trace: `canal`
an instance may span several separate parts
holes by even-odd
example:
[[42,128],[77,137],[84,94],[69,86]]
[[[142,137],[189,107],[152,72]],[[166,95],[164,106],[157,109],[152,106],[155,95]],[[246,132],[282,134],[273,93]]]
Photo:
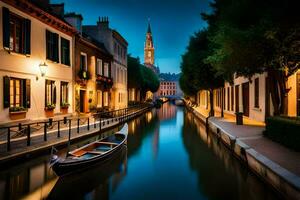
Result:
[[[177,107],[166,102],[162,108],[152,110],[137,118],[129,123],[129,135],[127,148],[124,148],[120,154],[115,156],[112,161],[103,165],[94,167],[79,174],[59,179],[49,167],[49,156],[42,156],[5,169],[0,170],[0,199],[70,199],[232,199],[241,199],[245,200],[252,199],[278,199],[278,195],[253,174],[234,157],[228,149],[211,134],[205,132],[205,126],[190,113],[181,107]],[[113,132],[109,131],[99,136],[92,137],[72,145],[72,149],[98,139]],[[66,149],[61,149],[60,153],[65,155]]]

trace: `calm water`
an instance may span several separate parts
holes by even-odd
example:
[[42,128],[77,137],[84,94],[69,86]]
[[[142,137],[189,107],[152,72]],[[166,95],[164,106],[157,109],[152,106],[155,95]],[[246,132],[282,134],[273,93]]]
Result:
[[[95,167],[79,174],[67,178],[59,179],[48,166],[48,156],[43,156],[11,168],[0,171],[0,199],[40,199],[44,198],[53,199],[227,199],[278,199],[277,195],[237,161],[225,147],[212,135],[206,133],[204,125],[182,108],[176,107],[170,104],[164,104],[161,109],[153,110],[129,123],[129,131],[128,146],[109,163]],[[97,136],[73,145],[72,148],[85,144],[101,137]],[[63,149],[60,154],[65,154],[67,149]],[[112,133],[108,131],[105,135]]]

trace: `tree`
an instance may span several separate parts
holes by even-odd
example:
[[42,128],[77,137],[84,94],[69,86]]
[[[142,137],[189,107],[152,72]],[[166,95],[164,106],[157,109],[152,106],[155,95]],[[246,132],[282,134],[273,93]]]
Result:
[[208,32],[207,30],[203,30],[194,34],[190,39],[189,44],[187,48],[187,52],[182,56],[182,60],[181,67],[182,73],[180,79],[180,85],[183,91],[188,95],[195,95],[200,90],[208,90],[210,93],[210,104],[211,106],[210,111],[210,115],[213,116],[214,114],[213,89],[217,88],[222,86],[224,82],[222,75],[218,74],[216,70],[208,63],[205,62],[205,58],[209,55],[210,49],[209,47]]
[[152,70],[145,66],[141,64],[139,58],[135,58],[128,55],[128,88],[136,88],[141,90],[141,94],[142,98],[144,98],[146,94],[147,91],[155,92],[158,90],[160,82],[159,81],[158,77]]
[[211,14],[202,14],[203,18],[208,22],[210,31],[209,35],[211,50],[205,61],[216,69],[219,74],[223,74],[227,81],[232,81],[234,74],[251,78],[255,74],[267,71],[269,79],[271,96],[274,107],[274,115],[286,114],[286,98],[289,90],[286,87],[287,78],[298,69],[300,60],[300,22],[300,15],[297,14],[298,2],[291,0],[268,0],[264,1],[252,0],[216,0],[212,5],[215,11]]

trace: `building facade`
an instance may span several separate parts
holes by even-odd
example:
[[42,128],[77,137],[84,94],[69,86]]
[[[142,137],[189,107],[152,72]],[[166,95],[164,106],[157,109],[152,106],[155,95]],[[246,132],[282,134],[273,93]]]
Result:
[[77,29],[78,33],[75,38],[75,49],[74,53],[75,57],[74,64],[75,62],[74,73],[74,87],[73,91],[74,93],[75,111],[78,113],[83,113],[94,112],[104,110],[108,110],[111,105],[111,90],[113,83],[111,76],[111,65],[113,58],[111,54],[107,51],[103,43],[100,42],[82,32],[82,16],[74,13],[69,13],[64,16],[66,20],[71,24]]
[[113,59],[111,67],[111,74],[113,79],[113,83],[111,99],[111,109],[119,109],[124,108],[128,106],[127,77],[127,48],[128,44],[126,40],[122,36],[121,34],[114,30],[109,27],[109,22],[107,17],[99,18],[97,25],[87,26],[83,26],[83,32],[91,36],[100,42],[102,42],[110,54],[113,55]]
[[62,19],[44,10],[31,2],[23,0],[18,1],[0,0],[0,7],[0,87],[1,87],[0,94],[1,98],[0,103],[0,122],[6,122],[17,119],[36,119],[48,117],[52,117],[56,114],[72,113],[72,100],[73,96],[72,89],[72,68],[74,64],[72,60],[73,38],[76,30]]
[[[270,85],[268,80],[268,76],[267,72],[260,74],[256,74],[249,79],[244,77],[236,77],[233,81],[233,85],[225,81],[224,88],[215,89],[213,92],[214,100],[214,109],[219,113],[223,112],[223,113],[231,115],[235,115],[236,112],[242,112],[245,118],[255,120],[261,122],[265,122],[266,118],[274,115],[274,109],[270,92]],[[286,115],[292,117],[300,116],[300,70],[298,70],[288,78],[286,82],[286,87],[288,88],[287,99],[287,111]],[[209,91],[204,90],[200,90],[197,94],[196,102],[201,109],[210,110],[210,104]]]
[[177,82],[175,81],[169,81],[161,80],[160,83],[159,90],[157,92],[158,96],[173,96],[177,95],[177,87],[178,89]]

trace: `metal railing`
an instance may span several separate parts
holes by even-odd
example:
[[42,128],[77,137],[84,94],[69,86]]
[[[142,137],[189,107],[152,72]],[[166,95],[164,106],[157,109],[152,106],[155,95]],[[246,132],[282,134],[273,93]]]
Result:
[[[142,112],[146,109],[151,108],[151,105],[147,104],[140,104],[133,106],[117,110],[109,111],[105,111],[97,113],[94,113],[88,116],[82,116],[64,117],[63,119],[59,119],[55,120],[51,118],[41,121],[26,123],[20,123],[12,125],[4,126],[0,127],[0,132],[2,136],[1,141],[2,145],[6,143],[6,151],[10,151],[11,147],[12,133],[16,133],[12,137],[24,139],[26,140],[26,146],[31,146],[31,141],[34,136],[32,134],[32,128],[36,129],[36,132],[40,132],[40,135],[34,135],[37,136],[41,136],[42,133],[43,135],[42,137],[44,142],[47,142],[48,138],[49,131],[51,128],[53,134],[56,130],[56,138],[60,138],[62,130],[64,131],[68,131],[68,138],[71,139],[72,129],[76,129],[77,133],[89,131],[92,125],[95,131],[98,128],[99,131],[103,130],[106,124],[106,128],[112,123],[122,123],[130,119],[134,115],[138,114]],[[7,134],[6,139],[4,139],[3,134]],[[42,128],[44,132],[40,131]]]

